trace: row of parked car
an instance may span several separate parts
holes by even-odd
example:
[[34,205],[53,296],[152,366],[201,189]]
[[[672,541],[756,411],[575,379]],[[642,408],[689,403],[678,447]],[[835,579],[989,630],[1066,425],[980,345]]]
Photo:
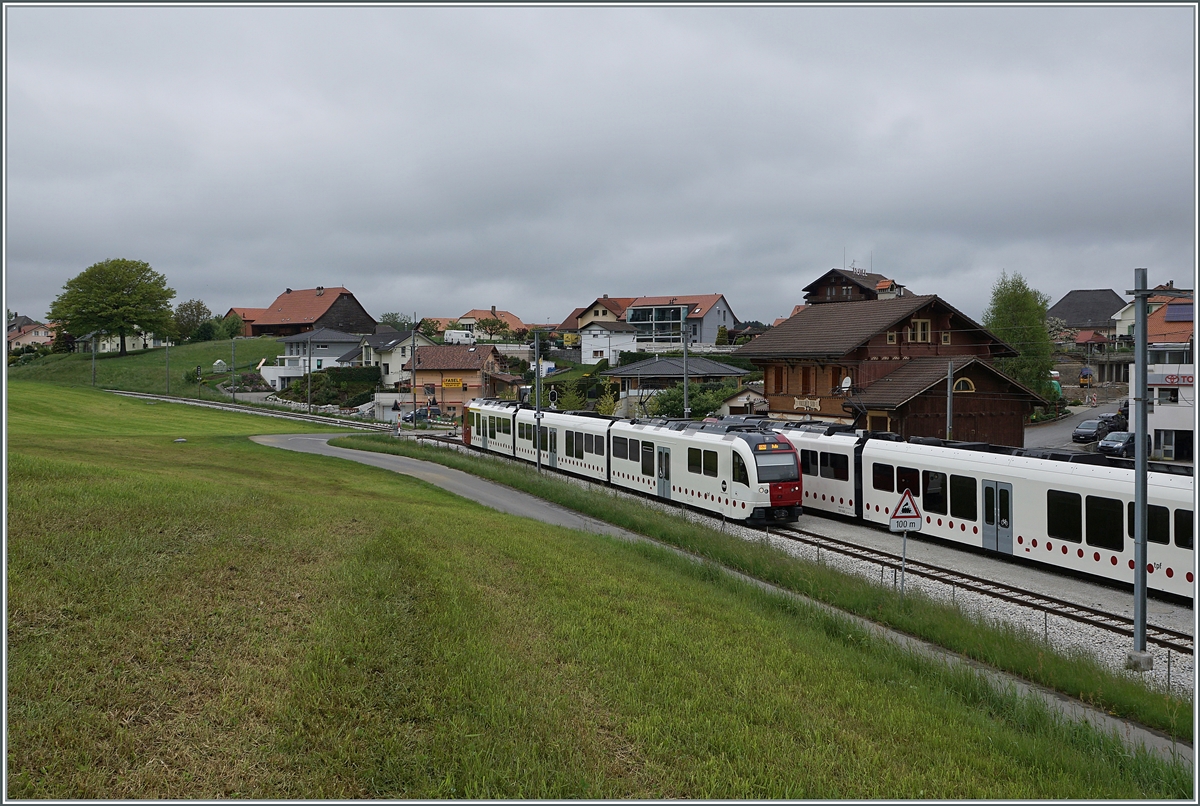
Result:
[[1115,413],[1099,414],[1096,419],[1089,419],[1082,422],[1072,432],[1072,441],[1084,443],[1098,442],[1097,451],[1104,454],[1129,458],[1135,455],[1135,434],[1129,431],[1127,422],[1128,402],[1123,400],[1122,407]]

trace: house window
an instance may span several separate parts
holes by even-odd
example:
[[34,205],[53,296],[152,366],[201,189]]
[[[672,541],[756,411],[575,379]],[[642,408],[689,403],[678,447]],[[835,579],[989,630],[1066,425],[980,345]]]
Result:
[[593,358],[603,358],[604,354],[604,350],[593,350]]
[[886,335],[886,343],[890,345],[897,343],[897,335],[896,331],[888,331]]
[[1158,390],[1158,403],[1163,404],[1176,404],[1179,402],[1178,397],[1178,389],[1174,388],[1160,387]]
[[382,373],[385,375],[389,374],[389,364],[385,362],[382,366]]
[[832,298],[834,294],[834,289],[831,285],[826,288],[826,294],[827,298]]
[[842,292],[843,296],[847,297],[851,297],[852,290],[850,286],[842,286]]
[[912,329],[910,332],[910,341],[915,342],[922,342],[926,343],[930,342],[930,320],[920,320],[914,319],[912,322]]
[[941,332],[941,342],[943,345],[947,345],[951,344],[951,334],[949,330]]
[[976,390],[972,380],[968,378],[961,378],[956,380],[953,388],[955,392],[975,392]]
[[801,394],[815,394],[815,367],[801,367],[801,383],[802,387]]
[[316,362],[316,369],[319,370],[322,368],[323,360],[324,359],[317,359]]
[[785,368],[780,366],[771,367],[772,371],[773,384],[772,388],[774,394],[781,394],[785,393]]

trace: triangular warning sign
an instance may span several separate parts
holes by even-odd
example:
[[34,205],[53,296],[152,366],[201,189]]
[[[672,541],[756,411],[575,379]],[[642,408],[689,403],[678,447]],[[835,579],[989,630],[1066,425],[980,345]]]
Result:
[[910,490],[906,489],[902,495],[891,515],[891,519],[907,519],[911,518],[920,519],[922,516],[913,498]]

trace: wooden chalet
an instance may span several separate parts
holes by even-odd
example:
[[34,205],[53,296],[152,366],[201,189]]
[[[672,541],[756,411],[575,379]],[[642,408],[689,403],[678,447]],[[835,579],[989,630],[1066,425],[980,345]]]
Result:
[[[935,295],[903,295],[888,299],[868,298],[834,304],[812,304],[732,353],[762,367],[770,416],[781,419],[811,419],[850,423],[873,430],[894,432],[904,436],[946,436],[947,375],[953,378],[953,439],[1023,446],[1024,427],[1036,406],[1047,402],[991,365],[994,358],[1015,356],[1018,352]],[[849,390],[843,391],[843,382],[849,377]]]
[[312,289],[287,289],[268,308],[252,310],[262,312],[248,324],[252,336],[273,335],[285,337],[321,328],[325,328],[351,334],[371,334],[375,332],[376,322],[350,292],[344,287],[317,287]]

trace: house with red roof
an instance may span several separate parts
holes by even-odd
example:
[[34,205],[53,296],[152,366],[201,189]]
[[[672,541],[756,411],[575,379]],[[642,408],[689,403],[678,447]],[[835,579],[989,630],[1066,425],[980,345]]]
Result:
[[[492,345],[453,345],[419,346],[415,349],[416,362],[415,381],[420,405],[439,406],[450,416],[460,416],[465,409],[465,404],[475,397],[496,397],[499,392],[522,382],[522,377],[504,373],[504,356]],[[406,372],[412,372],[412,358],[400,368]]]
[[243,331],[241,335],[248,337],[253,335],[252,326],[267,310],[266,308],[231,307],[224,316],[222,320],[227,320],[232,316],[236,314],[243,322]]
[[[377,323],[345,287],[318,287],[311,289],[288,289],[250,323],[250,336],[272,335],[285,337],[312,330],[324,328],[345,333],[364,335],[374,333]],[[240,309],[252,312],[259,309]]]
[[649,296],[635,298],[625,309],[625,320],[637,330],[635,338],[639,351],[651,350],[680,344],[680,330],[681,316],[686,320],[685,330],[689,344],[715,345],[720,327],[724,326],[727,331],[736,327],[739,321],[722,293],[709,295]]

